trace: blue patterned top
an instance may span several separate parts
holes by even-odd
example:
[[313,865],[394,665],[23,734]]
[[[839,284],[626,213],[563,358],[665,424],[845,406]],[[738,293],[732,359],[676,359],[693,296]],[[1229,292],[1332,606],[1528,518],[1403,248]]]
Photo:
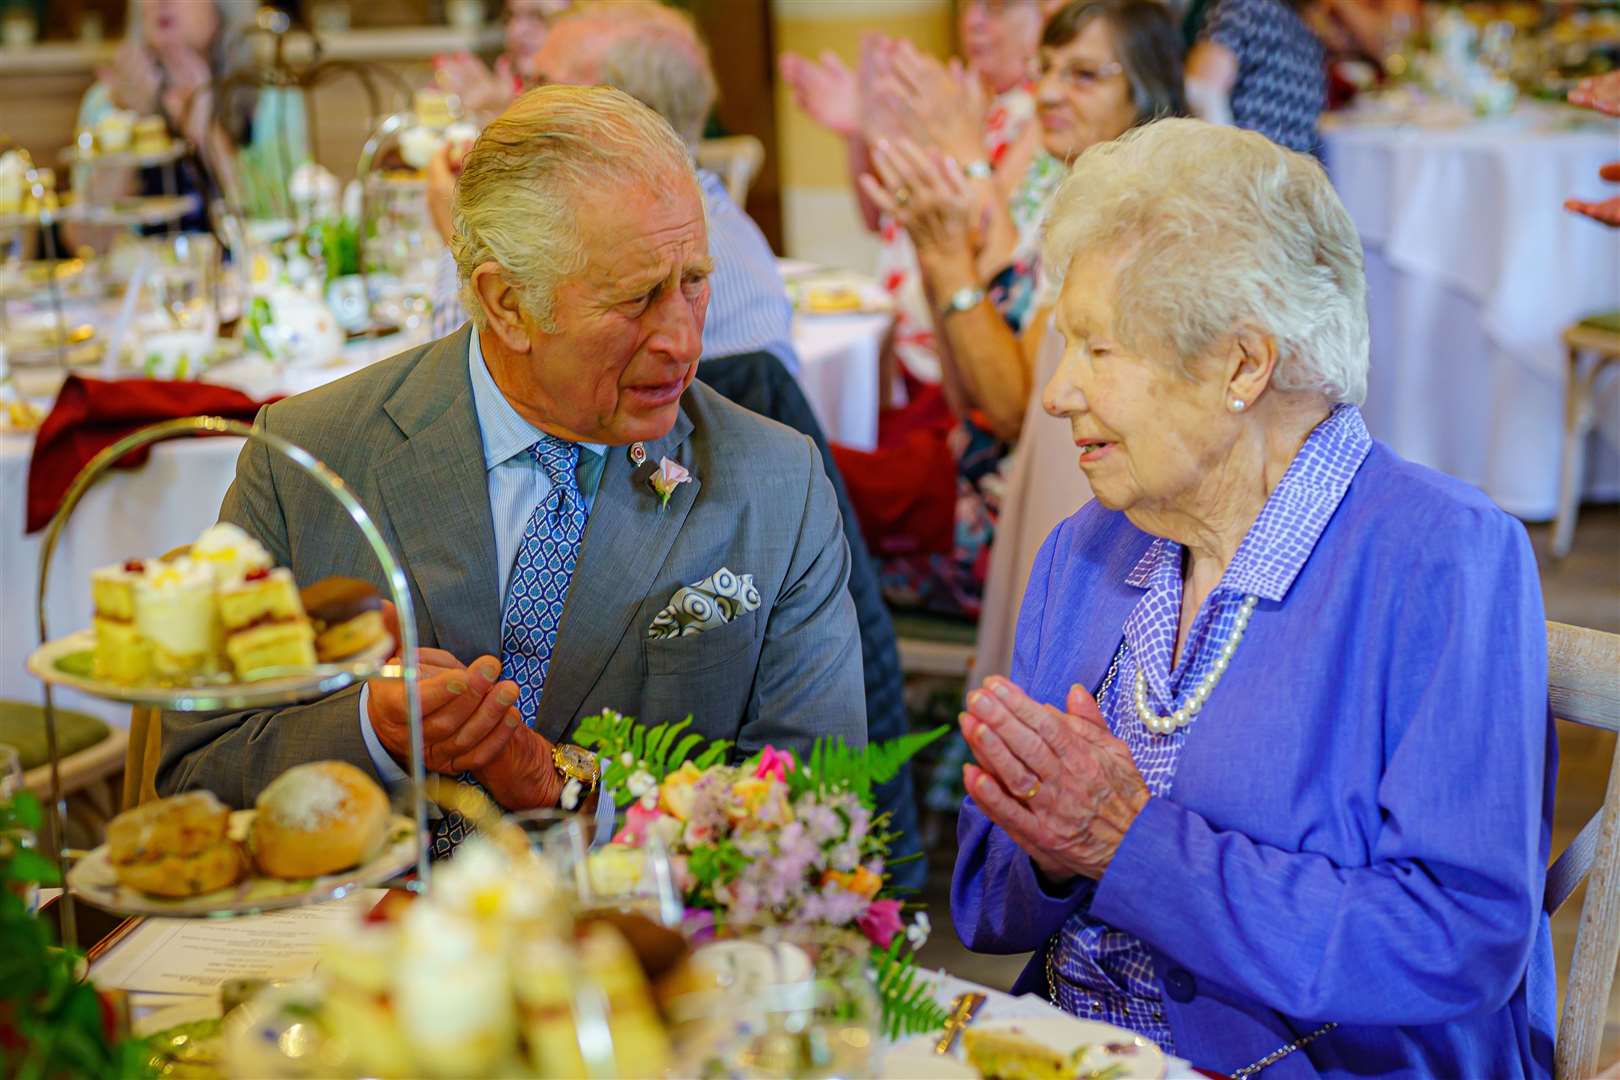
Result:
[[1318,118],[1326,104],[1326,75],[1324,51],[1318,39],[1289,3],[1279,0],[1219,0],[1204,29],[1205,36],[1231,50],[1238,62],[1238,76],[1230,96],[1232,120],[1239,127],[1257,131],[1283,147],[1305,153],[1320,153]]
[[[1156,539],[1126,578],[1127,585],[1147,590],[1124,623],[1123,638],[1108,679],[1099,691],[1099,704],[1113,734],[1125,741],[1153,796],[1164,797],[1171,788],[1187,728],[1165,736],[1150,733],[1136,715],[1132,691],[1139,667],[1144,673],[1151,705],[1161,716],[1173,712],[1203,680],[1228,637],[1246,594],[1281,603],[1373,445],[1357,408],[1342,404],[1310,434],[1249,530],[1220,581],[1201,606],[1190,629],[1179,667],[1172,666],[1182,598],[1182,546],[1165,538]],[[1173,1052],[1173,1036],[1161,1009],[1162,993],[1147,947],[1138,939],[1092,918],[1084,905],[1069,918],[1052,942],[1051,962],[1058,1004],[1072,1013],[1130,1028]],[[1218,683],[1197,723],[1241,723],[1241,717],[1222,717]]]

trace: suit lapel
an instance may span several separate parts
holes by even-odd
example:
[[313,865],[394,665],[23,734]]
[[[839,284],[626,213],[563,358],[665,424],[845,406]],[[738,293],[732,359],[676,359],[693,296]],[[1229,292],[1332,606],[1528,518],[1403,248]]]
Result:
[[384,406],[408,440],[378,462],[374,473],[407,567],[419,591],[438,644],[467,662],[482,654],[500,655],[500,603],[492,520],[480,433],[467,373],[468,327],[433,346]]
[[[625,447],[607,447],[607,462],[595,497],[563,613],[540,707],[537,729],[553,742],[562,735],[603,671],[638,609],[643,605],[697,497],[703,479],[694,472],[691,481],[676,488],[666,508],[660,509],[658,498],[646,482],[637,480]],[[687,438],[692,427],[683,410],[669,436],[646,445],[650,463],[667,456],[690,468],[692,464]]]

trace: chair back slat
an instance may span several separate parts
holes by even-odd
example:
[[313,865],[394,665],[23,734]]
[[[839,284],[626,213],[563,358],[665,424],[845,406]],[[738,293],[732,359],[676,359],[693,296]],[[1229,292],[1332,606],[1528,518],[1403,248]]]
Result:
[[1553,715],[1559,718],[1620,732],[1620,635],[1560,623],[1548,622],[1549,697]]
[[[1611,990],[1620,953],[1620,755],[1612,759],[1602,808],[1548,870],[1545,898],[1546,910],[1554,912],[1585,878],[1588,882],[1555,1046],[1555,1075],[1561,1080],[1589,1077],[1596,1074]],[[1620,732],[1620,635],[1548,622],[1549,702],[1554,717]]]

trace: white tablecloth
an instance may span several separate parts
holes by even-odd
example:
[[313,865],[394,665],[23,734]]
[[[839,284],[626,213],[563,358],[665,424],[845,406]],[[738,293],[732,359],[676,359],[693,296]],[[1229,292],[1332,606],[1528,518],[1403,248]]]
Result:
[[[1600,194],[1599,165],[1620,156],[1620,126],[1601,121],[1595,126],[1574,110],[1527,107],[1503,119],[1443,130],[1381,122],[1338,126],[1326,134],[1328,170],[1361,235],[1366,250],[1372,339],[1372,368],[1365,416],[1372,432],[1404,456],[1479,486],[1505,509],[1530,520],[1548,520],[1555,511],[1565,382],[1561,331],[1581,318],[1620,307],[1620,234],[1561,209],[1566,196]],[[1600,387],[1598,431],[1589,450],[1587,495],[1620,497],[1620,378],[1609,377]]]
[[[221,437],[157,444],[142,469],[109,473],[82,501],[53,557],[46,617],[53,637],[87,626],[91,607],[88,576],[91,569],[130,558],[155,555],[190,540],[215,520],[220,502],[233,477],[241,439]],[[861,315],[802,319],[794,332],[801,359],[800,382],[829,439],[867,448],[876,443],[878,349],[888,316]],[[0,679],[0,698],[39,701],[40,684],[25,672],[25,658],[37,643],[35,604],[42,533],[29,538],[23,532],[31,436],[0,434]],[[208,380],[238,387],[255,397],[302,392],[331,381],[403,349],[411,342],[398,338],[351,345],[339,367],[287,370],[247,357],[211,370]],[[56,698],[61,706],[83,709],[121,726],[128,723],[129,709],[65,692]]]

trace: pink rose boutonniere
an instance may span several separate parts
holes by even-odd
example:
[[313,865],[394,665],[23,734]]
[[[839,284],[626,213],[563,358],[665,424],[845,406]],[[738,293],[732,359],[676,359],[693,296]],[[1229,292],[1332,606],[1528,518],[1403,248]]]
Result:
[[658,469],[649,478],[649,484],[660,498],[660,511],[666,508],[673,493],[678,486],[691,481],[691,474],[686,468],[667,457],[660,459]]

